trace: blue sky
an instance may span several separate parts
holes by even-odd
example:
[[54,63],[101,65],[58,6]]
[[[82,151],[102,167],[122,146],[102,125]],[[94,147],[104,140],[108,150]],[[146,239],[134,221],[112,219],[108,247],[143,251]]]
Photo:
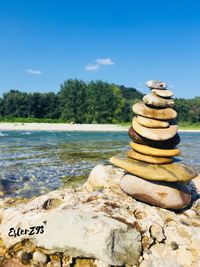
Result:
[[78,78],[87,81],[99,79],[137,88],[143,92],[149,91],[143,86],[148,79],[159,79],[168,83],[175,96],[189,98],[200,95],[200,1],[195,0],[117,0],[19,0],[0,0],[0,94],[12,89],[17,89],[28,92],[37,91],[41,92],[58,91],[61,83],[67,78]]

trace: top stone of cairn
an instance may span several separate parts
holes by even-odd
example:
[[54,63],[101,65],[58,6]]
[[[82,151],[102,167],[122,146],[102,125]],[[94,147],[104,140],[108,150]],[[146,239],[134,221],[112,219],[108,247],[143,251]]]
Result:
[[151,89],[167,89],[167,84],[161,81],[157,80],[150,80],[146,82],[146,86],[150,88]]

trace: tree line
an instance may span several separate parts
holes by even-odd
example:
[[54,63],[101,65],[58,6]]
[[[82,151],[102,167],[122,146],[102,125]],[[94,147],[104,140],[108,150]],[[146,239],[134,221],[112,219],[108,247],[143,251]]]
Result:
[[[17,90],[11,90],[8,92],[4,93],[0,100],[0,116],[1,120],[9,120],[13,118],[22,118],[39,119],[43,120],[48,119],[74,123],[107,123],[130,122],[133,116],[132,105],[137,102],[142,100],[143,94],[136,89],[100,81],[92,81],[88,83],[81,80],[73,79],[68,79],[61,85],[58,93],[48,92],[50,93],[31,93],[21,92]],[[192,99],[175,98],[175,109],[178,113],[178,121],[193,123],[200,122],[200,97],[196,97]]]

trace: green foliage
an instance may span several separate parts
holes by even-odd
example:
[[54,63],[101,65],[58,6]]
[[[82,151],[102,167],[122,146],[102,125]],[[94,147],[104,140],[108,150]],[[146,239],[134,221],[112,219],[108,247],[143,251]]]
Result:
[[[27,93],[16,90],[11,90],[3,95],[0,99],[0,121],[21,122],[62,122],[85,123],[120,123],[125,124],[131,121],[133,116],[132,107],[133,104],[142,100],[143,94],[135,89],[108,83],[98,80],[87,83],[81,80],[75,79],[70,79],[65,81],[60,87],[60,91],[56,94],[52,92],[48,93]],[[200,97],[196,97],[192,99],[175,98],[175,109],[178,114],[178,122],[184,127],[188,127],[188,125],[192,125],[197,128],[200,123]]]

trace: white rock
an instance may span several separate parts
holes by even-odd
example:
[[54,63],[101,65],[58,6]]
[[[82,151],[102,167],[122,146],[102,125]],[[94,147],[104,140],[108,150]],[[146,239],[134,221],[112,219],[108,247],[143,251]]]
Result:
[[43,253],[39,251],[35,251],[33,254],[33,259],[36,263],[41,264],[45,264],[47,261],[47,256]]
[[[140,233],[134,228],[130,228],[125,224],[119,221],[94,212],[89,213],[84,211],[68,209],[69,210],[53,210],[46,212],[37,213],[33,211],[28,214],[21,214],[9,221],[3,221],[0,228],[1,236],[8,248],[28,237],[32,243],[36,245],[50,251],[50,253],[62,252],[73,257],[79,257],[83,256],[88,257],[97,258],[111,265],[135,264],[138,260],[141,248],[140,239]],[[19,227],[24,228],[24,224],[27,228],[42,225],[44,221],[48,222],[44,226],[44,233],[32,235],[23,235],[16,238],[8,236],[9,229],[12,227],[17,228]]]
[[106,187],[117,187],[122,176],[124,175],[125,171],[121,169],[117,168],[114,168],[110,165],[97,165],[97,166],[93,168],[85,185],[89,191],[93,191],[105,188]]
[[161,89],[166,89],[167,88],[167,84],[161,81],[157,80],[150,80],[146,82],[146,86],[150,88]]

